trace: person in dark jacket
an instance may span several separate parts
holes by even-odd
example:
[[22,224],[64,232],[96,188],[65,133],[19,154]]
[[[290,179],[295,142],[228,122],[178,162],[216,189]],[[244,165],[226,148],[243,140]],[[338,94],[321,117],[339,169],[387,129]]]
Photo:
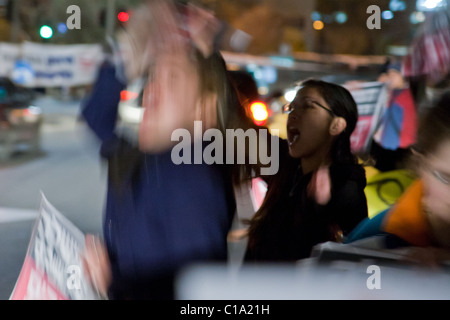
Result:
[[309,257],[313,246],[326,241],[339,241],[367,216],[367,203],[364,191],[366,184],[365,171],[351,152],[350,139],[358,118],[357,106],[350,93],[344,88],[338,85],[318,80],[310,80],[303,82],[295,98],[286,108],[289,113],[287,124],[287,140],[280,141],[280,169],[278,173],[266,180],[268,188],[264,202],[252,219],[248,231],[248,244],[245,258],[245,262],[282,262],[293,261]]
[[[207,51],[203,44],[200,50],[194,42],[202,39],[197,31],[195,38],[178,37],[170,38],[171,33],[157,34],[164,43],[158,42],[160,52],[153,52],[148,78],[143,94],[144,113],[139,132],[139,141],[137,145],[116,134],[115,127],[120,92],[124,87],[116,77],[110,65],[102,69],[96,87],[83,109],[83,115],[87,123],[102,142],[101,152],[108,162],[108,186],[103,235],[106,247],[96,238],[86,237],[86,267],[92,281],[110,299],[175,299],[175,278],[180,270],[192,263],[210,261],[227,261],[227,237],[235,210],[232,178],[240,175],[245,168],[218,164],[175,164],[172,157],[173,145],[170,134],[177,128],[190,132],[194,120],[202,121],[203,129],[214,128],[219,129],[225,137],[225,130],[232,127],[245,128],[251,125],[247,118],[228,77],[225,62],[217,50]],[[168,2],[153,1],[150,13],[164,25],[177,15],[172,7],[167,7]],[[190,145],[192,158],[196,156],[198,142],[202,152],[209,143],[193,141]],[[144,15],[144,22],[156,23]],[[140,61],[134,65],[145,65],[148,61]]]

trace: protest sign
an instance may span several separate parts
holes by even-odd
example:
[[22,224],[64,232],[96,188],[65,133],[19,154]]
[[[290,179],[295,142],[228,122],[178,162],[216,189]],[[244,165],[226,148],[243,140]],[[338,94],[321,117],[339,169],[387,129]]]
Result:
[[351,137],[351,143],[352,151],[357,154],[366,153],[369,151],[373,137],[378,126],[381,118],[387,106],[387,89],[386,84],[379,82],[357,82],[345,86],[351,93],[358,107],[359,118],[355,129]]
[[42,195],[40,213],[34,227],[28,249],[22,269],[10,299],[15,300],[92,300],[101,298],[97,292],[86,279],[80,255],[84,248],[84,234],[66,218]]

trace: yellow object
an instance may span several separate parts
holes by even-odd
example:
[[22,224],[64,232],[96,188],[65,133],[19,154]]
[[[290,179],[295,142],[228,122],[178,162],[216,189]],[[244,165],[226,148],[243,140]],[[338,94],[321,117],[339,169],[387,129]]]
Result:
[[372,166],[365,166],[364,169],[365,167],[366,175],[366,179],[369,179],[376,175],[380,173],[380,171],[374,167]]
[[371,218],[393,205],[402,195],[414,180],[413,175],[407,170],[395,170],[391,171],[377,173],[367,177],[367,184],[365,191],[368,207],[368,216]]

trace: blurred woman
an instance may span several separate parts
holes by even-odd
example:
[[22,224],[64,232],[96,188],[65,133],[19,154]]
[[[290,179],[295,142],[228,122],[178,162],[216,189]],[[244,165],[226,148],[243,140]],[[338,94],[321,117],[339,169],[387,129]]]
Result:
[[285,107],[289,114],[287,124],[287,141],[281,141],[280,160],[280,171],[268,180],[268,189],[264,202],[250,223],[248,245],[245,259],[250,262],[277,261],[292,261],[309,257],[312,247],[319,243],[332,240],[339,241],[367,216],[367,205],[364,190],[366,183],[365,172],[351,152],[350,139],[358,118],[357,106],[350,93],[344,88],[338,85],[317,80],[309,80],[302,83],[293,101]]
[[[194,137],[183,151],[190,151],[193,160],[199,149],[202,153],[210,143],[196,140],[194,121],[201,121],[203,133],[209,128],[215,128],[224,134],[227,128],[247,128],[251,125],[228,78],[224,60],[213,46],[215,18],[195,7],[177,7],[166,1],[155,0],[147,3],[130,22],[128,33],[123,39],[129,45],[122,50],[126,58],[132,55],[135,59],[125,60],[127,78],[132,79],[142,76],[147,80],[143,94],[143,118],[139,125],[139,136],[137,146],[114,133],[114,117],[96,117],[95,108],[107,109],[112,113],[116,112],[120,93],[107,86],[99,86],[85,107],[84,114],[87,122],[103,141],[102,154],[108,161],[109,168],[104,231],[105,248],[98,239],[90,236],[86,238],[86,268],[93,282],[109,299],[174,299],[174,278],[182,268],[194,262],[217,261],[227,261],[227,236],[235,210],[232,178],[247,174],[244,167],[215,164],[175,164],[172,158],[172,149],[179,141],[172,141],[172,135],[175,130],[182,130]],[[116,98],[110,99],[108,108],[96,103],[96,93]],[[105,135],[105,128],[111,131]],[[112,122],[105,125],[104,120]]]

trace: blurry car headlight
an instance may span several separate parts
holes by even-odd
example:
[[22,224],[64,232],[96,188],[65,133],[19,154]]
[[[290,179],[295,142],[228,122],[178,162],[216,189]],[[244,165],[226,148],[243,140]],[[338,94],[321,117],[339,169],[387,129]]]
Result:
[[139,124],[142,120],[143,114],[144,109],[142,107],[125,104],[121,104],[119,107],[119,115],[121,120],[127,123],[135,124]]
[[258,101],[254,101],[250,106],[250,110],[255,124],[260,125],[264,125],[269,116],[269,112],[267,106],[264,102]]
[[20,109],[13,109],[9,111],[8,115],[8,119],[11,124],[18,125],[22,123],[32,124],[37,123],[41,120],[42,116],[42,112],[41,108],[34,106],[29,106],[31,107]]

